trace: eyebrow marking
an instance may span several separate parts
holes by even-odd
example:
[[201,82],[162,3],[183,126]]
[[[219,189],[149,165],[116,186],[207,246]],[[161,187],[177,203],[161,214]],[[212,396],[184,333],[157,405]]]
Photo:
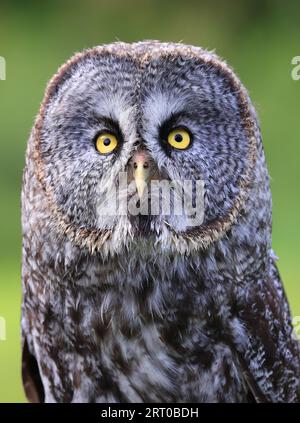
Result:
[[97,116],[96,120],[101,123],[107,128],[105,129],[110,129],[117,132],[121,133],[121,129],[118,121],[108,116]]
[[160,137],[166,133],[173,129],[177,126],[181,126],[180,121],[185,118],[194,119],[199,118],[199,113],[197,112],[192,112],[183,110],[181,111],[176,113],[172,113],[169,118],[166,119],[160,126]]
[[124,136],[118,121],[109,116],[100,115],[93,115],[89,120],[90,125],[92,126],[96,126],[97,128],[95,134],[95,138],[97,137],[99,133],[104,131],[106,130],[113,133],[115,135],[116,135],[120,142],[124,142]]
[[184,111],[181,111],[176,113],[172,113],[169,118],[168,118],[160,125],[159,130],[159,136],[161,140],[165,139],[170,131],[175,128],[180,126],[185,127],[185,125],[181,125],[180,121],[185,118],[193,119],[194,118],[199,115],[196,113]]

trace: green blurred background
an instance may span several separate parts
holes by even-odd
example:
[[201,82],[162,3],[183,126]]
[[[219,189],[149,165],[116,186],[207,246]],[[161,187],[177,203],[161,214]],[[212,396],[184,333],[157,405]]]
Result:
[[0,402],[16,402],[25,401],[21,385],[20,370],[19,322],[20,316],[20,266],[21,248],[20,225],[20,187],[27,138],[42,98],[46,83],[59,66],[75,52],[92,46],[117,40],[132,41],[147,39],[158,39],[166,41],[181,41],[213,49],[231,64],[248,89],[260,117],[267,159],[272,181],[274,216],[273,244],[276,254],[280,257],[279,266],[294,315],[300,315],[300,288],[299,245],[300,229],[298,225],[300,206],[299,186],[300,124],[299,108],[300,94],[300,81],[294,81],[291,76],[292,66],[291,61],[294,56],[300,56],[300,1],[261,0],[193,1],[162,0],[130,1],[123,0],[48,1],[6,1],[0,0],[0,55],[6,58],[7,81],[0,81],[0,154],[1,220],[0,266],[1,272],[0,313],[6,320],[7,341],[0,341]]

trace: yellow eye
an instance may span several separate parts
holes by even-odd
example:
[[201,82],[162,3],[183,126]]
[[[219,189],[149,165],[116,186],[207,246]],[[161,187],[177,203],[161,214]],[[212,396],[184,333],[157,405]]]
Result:
[[108,154],[112,152],[117,146],[118,144],[118,140],[116,136],[111,133],[107,132],[101,134],[97,137],[95,145],[99,153],[104,154]]
[[179,129],[172,130],[169,134],[167,140],[168,142],[173,148],[183,150],[187,148],[190,145],[191,141],[191,137],[188,131],[187,130],[178,128]]

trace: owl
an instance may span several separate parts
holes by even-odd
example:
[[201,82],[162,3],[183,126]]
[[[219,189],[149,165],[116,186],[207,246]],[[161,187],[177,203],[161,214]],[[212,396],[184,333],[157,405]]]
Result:
[[[22,192],[22,373],[25,392],[30,402],[296,402],[300,400],[300,362],[299,345],[293,334],[289,306],[276,265],[276,258],[271,245],[271,198],[268,175],[257,117],[246,90],[229,66],[215,55],[199,47],[154,41],[144,41],[131,44],[120,42],[96,47],[77,54],[61,67],[49,83],[28,142]],[[185,208],[176,214],[172,206],[168,211],[163,205],[183,199],[183,181],[190,181],[190,198],[200,219],[193,220]],[[161,188],[161,182],[167,182],[171,188],[168,196]],[[149,206],[153,200],[158,206],[154,214]],[[196,181],[202,181],[202,190],[197,190]]]

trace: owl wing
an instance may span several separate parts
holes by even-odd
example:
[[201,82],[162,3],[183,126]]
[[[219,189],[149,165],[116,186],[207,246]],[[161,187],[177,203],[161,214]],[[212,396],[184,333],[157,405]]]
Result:
[[44,390],[36,358],[32,352],[26,335],[25,326],[24,322],[25,322],[23,306],[22,308],[22,380],[25,394],[29,402],[34,403],[40,403],[44,402]]
[[293,337],[290,311],[288,303],[276,265],[272,259],[269,273],[266,278],[253,281],[249,281],[238,294],[239,311],[238,316],[246,333],[247,343],[245,344],[236,337],[235,348],[238,352],[239,360],[243,373],[245,381],[257,402],[300,402],[300,350],[298,341]]

